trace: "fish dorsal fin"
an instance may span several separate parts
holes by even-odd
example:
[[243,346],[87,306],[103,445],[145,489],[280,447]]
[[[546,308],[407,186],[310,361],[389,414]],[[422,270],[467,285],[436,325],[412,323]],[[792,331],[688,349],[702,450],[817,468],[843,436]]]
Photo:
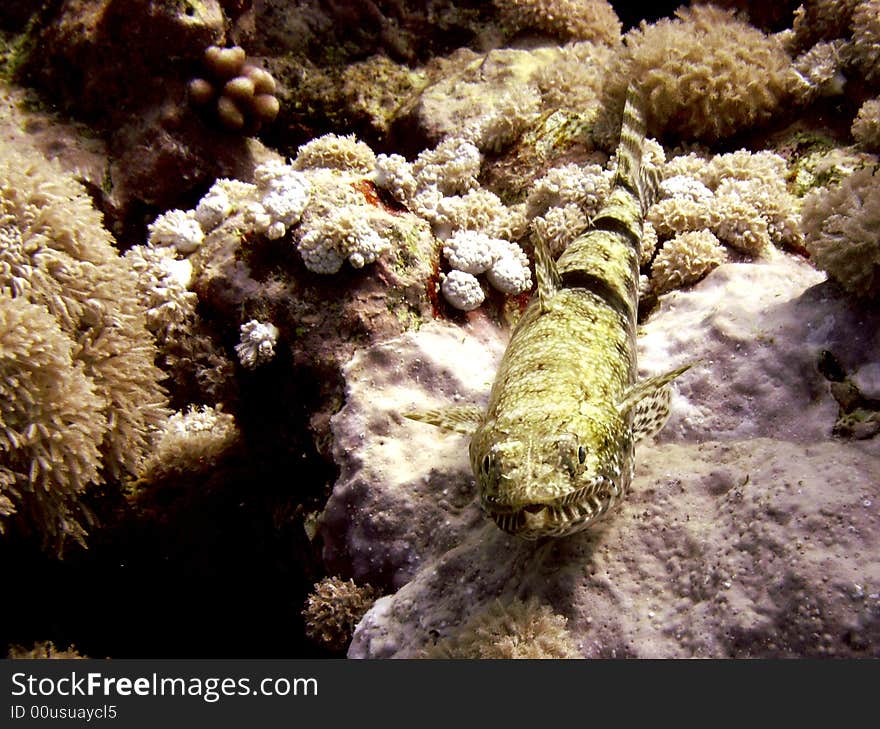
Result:
[[430,424],[445,430],[467,435],[472,435],[482,420],[484,411],[480,406],[468,404],[421,411],[414,411],[403,413],[404,417],[412,420]]
[[691,367],[693,362],[684,366],[663,374],[636,383],[625,391],[617,410],[623,415],[633,411],[632,429],[635,442],[658,433],[668,418],[671,393],[669,383]]
[[535,259],[535,269],[540,310],[543,313],[549,310],[551,299],[561,287],[561,279],[556,262],[552,257],[545,241],[536,236],[536,242],[534,247]]

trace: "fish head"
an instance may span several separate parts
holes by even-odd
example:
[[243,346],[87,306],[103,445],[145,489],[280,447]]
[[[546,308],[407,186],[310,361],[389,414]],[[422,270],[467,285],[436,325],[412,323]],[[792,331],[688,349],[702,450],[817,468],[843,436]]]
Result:
[[609,448],[588,438],[582,438],[570,432],[521,438],[508,437],[480,445],[472,443],[471,454],[472,466],[480,487],[481,505],[484,511],[504,531],[526,539],[535,539],[545,536],[563,536],[584,529],[605,513],[610,506],[625,493],[632,475],[632,456],[627,461],[621,454],[632,453],[632,442],[621,448]]

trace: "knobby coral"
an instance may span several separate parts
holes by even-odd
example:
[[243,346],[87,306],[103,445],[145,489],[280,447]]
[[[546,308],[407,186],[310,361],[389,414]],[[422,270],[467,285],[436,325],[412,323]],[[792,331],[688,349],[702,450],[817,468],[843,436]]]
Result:
[[195,78],[190,81],[189,88],[190,97],[193,103],[200,106],[207,106],[213,102],[214,109],[222,125],[232,131],[242,130],[255,131],[264,123],[273,121],[279,112],[280,105],[275,95],[276,87],[275,79],[266,71],[246,62],[246,52],[240,47],[223,48],[216,46],[210,46],[205,50],[204,59],[210,78]]
[[120,479],[135,472],[149,445],[152,431],[166,419],[165,395],[158,383],[162,375],[153,363],[157,352],[145,324],[145,311],[137,292],[135,273],[119,255],[83,187],[33,150],[26,155],[6,143],[0,143],[0,307],[4,324],[2,350],[2,422],[0,426],[0,491],[5,497],[6,513],[13,509],[59,551],[67,538],[83,541],[89,519],[79,499],[88,484]]

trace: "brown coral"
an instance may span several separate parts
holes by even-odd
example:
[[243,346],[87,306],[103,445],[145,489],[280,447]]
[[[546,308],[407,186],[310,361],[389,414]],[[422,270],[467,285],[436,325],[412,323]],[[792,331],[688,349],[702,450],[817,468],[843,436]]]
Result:
[[611,4],[605,0],[494,0],[502,21],[506,26],[515,31],[530,29],[543,32],[562,40],[582,40],[597,41],[613,45],[620,42],[621,24]]
[[329,649],[336,651],[343,651],[351,640],[355,628],[363,616],[381,594],[369,585],[359,586],[352,580],[345,581],[337,577],[326,577],[316,584],[302,612],[305,622],[306,633],[311,639]]
[[67,537],[82,540],[88,520],[77,499],[86,486],[106,478],[118,480],[135,471],[148,448],[151,431],[166,419],[165,395],[158,383],[163,374],[152,364],[157,353],[145,324],[144,309],[137,296],[135,275],[118,253],[83,187],[33,151],[26,155],[0,142],[0,287],[6,324],[3,346],[4,404],[0,462],[4,492],[28,523],[59,549]]
[[63,334],[57,322],[44,307],[1,293],[0,298],[0,490],[6,497],[8,513],[16,513],[42,528],[47,540],[62,542],[65,536],[83,542],[90,516],[81,505],[80,496],[90,482],[98,481],[101,458],[98,446],[107,428],[107,421],[100,413],[102,402],[93,383],[84,373],[82,363],[74,363],[72,340]]
[[802,213],[802,225],[805,235],[805,244],[817,266],[823,269],[847,291],[861,297],[876,298],[880,292],[880,178],[875,167],[866,167],[855,172],[837,185],[812,191],[805,198]]
[[14,660],[29,659],[49,659],[56,660],[87,659],[88,657],[80,654],[73,644],[64,649],[57,648],[52,641],[39,641],[34,643],[33,647],[29,649],[19,645],[15,645],[11,646],[7,657]]
[[794,37],[792,43],[792,47],[797,50],[805,50],[820,41],[825,41],[848,36],[855,8],[859,4],[859,0],[806,0],[796,12],[793,25]]
[[789,96],[795,82],[790,60],[778,41],[738,19],[730,12],[711,6],[697,6],[678,10],[674,19],[663,19],[652,25],[643,24],[625,35],[625,49],[608,75],[605,117],[598,124],[596,135],[601,143],[615,143],[626,87],[631,79],[638,80],[644,94],[650,134],[654,136],[665,135],[691,140],[715,141],[767,121]]
[[189,88],[190,98],[195,105],[206,107],[212,103],[219,120],[227,129],[235,131],[242,130],[255,131],[264,123],[273,121],[279,112],[279,102],[275,95],[276,87],[275,79],[266,71],[246,62],[245,50],[238,46],[227,48],[210,46],[205,50],[204,59],[210,78],[195,78],[190,81]]
[[860,108],[851,128],[851,132],[855,140],[860,146],[869,151],[880,151],[880,97],[866,101]]
[[567,619],[553,612],[551,608],[533,598],[526,602],[515,600],[506,604],[497,600],[469,620],[457,634],[442,639],[424,651],[422,657],[429,658],[501,659],[530,659],[581,658],[580,652],[573,637],[566,628]]
[[880,0],[863,0],[855,6],[852,19],[854,52],[857,62],[861,68],[866,79],[871,82],[880,82]]

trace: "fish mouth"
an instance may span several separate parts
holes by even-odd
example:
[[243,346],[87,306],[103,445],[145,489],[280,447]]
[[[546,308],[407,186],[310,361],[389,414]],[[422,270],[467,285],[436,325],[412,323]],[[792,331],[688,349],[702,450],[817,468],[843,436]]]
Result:
[[483,507],[490,518],[505,532],[531,541],[546,536],[564,536],[584,529],[604,515],[615,502],[620,494],[620,488],[609,479],[606,487],[597,492],[595,484],[591,485],[548,503],[534,502],[512,505],[484,500]]

